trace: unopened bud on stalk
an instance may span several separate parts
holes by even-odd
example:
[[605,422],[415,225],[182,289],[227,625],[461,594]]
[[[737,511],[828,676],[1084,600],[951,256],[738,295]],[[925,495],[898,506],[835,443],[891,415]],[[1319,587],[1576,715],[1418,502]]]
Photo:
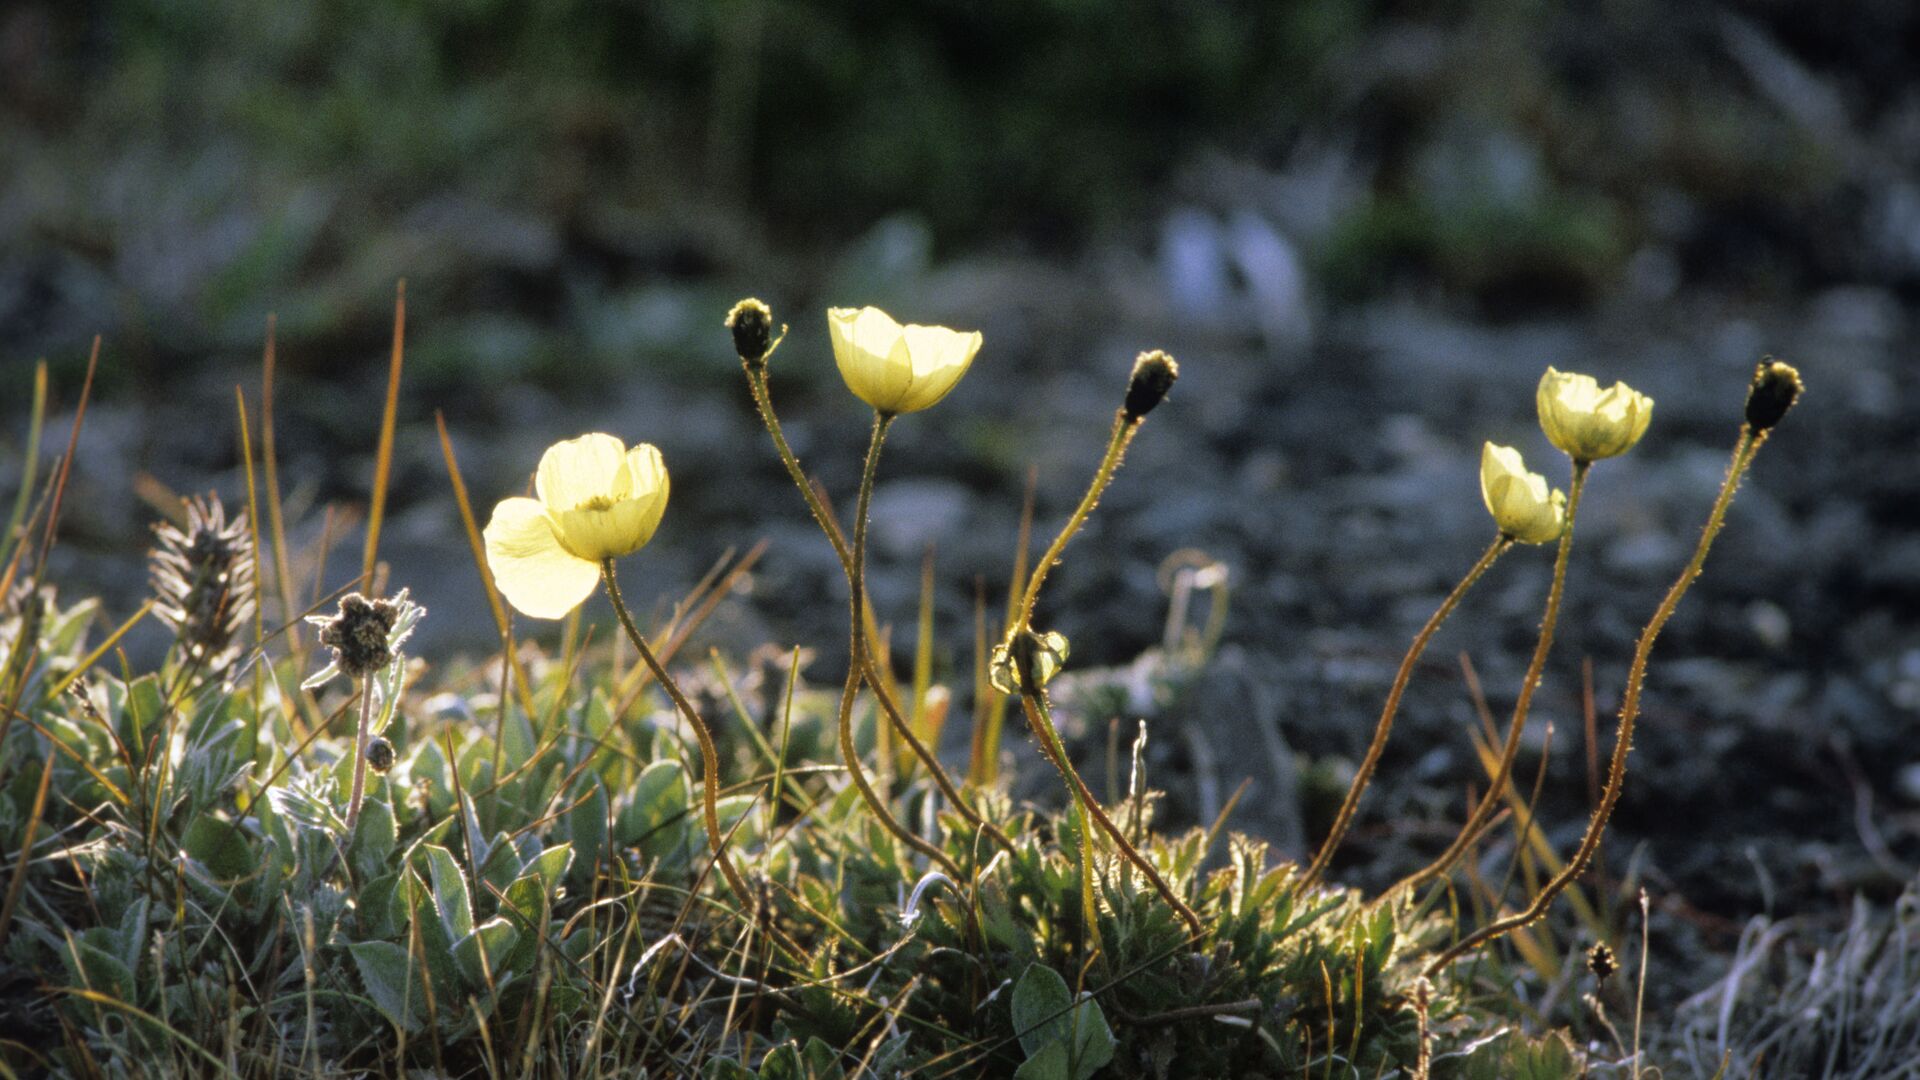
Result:
[[395,751],[390,741],[383,737],[376,736],[369,743],[366,750],[367,765],[376,773],[384,774],[391,769],[395,761]]
[[1745,408],[1746,422],[1753,433],[1758,434],[1766,431],[1777,424],[1794,404],[1804,387],[1797,369],[1781,361],[1770,359],[1758,363]]
[[1144,417],[1164,399],[1178,377],[1178,365],[1171,356],[1159,349],[1140,353],[1134,365],[1123,408],[1128,419],[1137,420]]
[[763,363],[772,343],[772,316],[770,308],[758,299],[748,298],[737,303],[728,314],[724,324],[731,331],[736,351],[744,362],[755,365]]

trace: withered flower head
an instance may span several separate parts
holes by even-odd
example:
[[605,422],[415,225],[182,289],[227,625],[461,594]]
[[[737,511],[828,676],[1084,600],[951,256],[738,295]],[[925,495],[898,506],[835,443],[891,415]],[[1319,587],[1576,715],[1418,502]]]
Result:
[[1803,384],[1797,370],[1784,362],[1770,358],[1758,364],[1745,407],[1745,418],[1750,429],[1757,434],[1775,426],[1792,406],[1803,389]]
[[731,309],[725,321],[725,326],[731,330],[736,352],[742,360],[750,364],[762,364],[772,345],[772,314],[770,308],[758,299],[748,298],[740,301]]
[[185,500],[186,528],[164,522],[155,526],[156,545],[149,555],[150,580],[156,595],[155,614],[170,627],[189,658],[202,664],[210,671],[222,668],[238,654],[244,626],[253,615],[255,562],[247,516],[242,512],[229,521],[218,497],[211,495]]
[[389,639],[399,612],[395,602],[382,599],[370,600],[357,592],[348,594],[340,600],[337,615],[317,620],[320,642],[332,650],[334,665],[350,677],[357,679],[383,668],[393,660]]
[[1619,969],[1613,951],[1603,942],[1597,943],[1588,950],[1587,957],[1589,968],[1600,982],[1604,982]]
[[1163,351],[1153,350],[1139,354],[1133,369],[1123,409],[1130,420],[1144,417],[1164,399],[1178,377],[1178,365],[1172,357]]

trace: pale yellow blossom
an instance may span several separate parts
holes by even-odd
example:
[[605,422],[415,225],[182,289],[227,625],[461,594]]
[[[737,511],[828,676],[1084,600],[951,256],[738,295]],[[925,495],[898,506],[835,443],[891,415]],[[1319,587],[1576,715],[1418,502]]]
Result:
[[1637,443],[1647,430],[1654,404],[1652,399],[1619,382],[1603,391],[1591,375],[1564,373],[1549,367],[1538,384],[1537,401],[1540,423],[1549,440],[1576,461],[1589,462],[1620,455]]
[[964,375],[983,342],[979,331],[964,333],[940,326],[902,325],[876,307],[835,308],[828,311],[830,333],[837,366],[851,391],[882,414],[895,415],[922,410],[942,400]]
[[1518,450],[1487,442],[1483,448],[1480,477],[1483,500],[1501,532],[1521,542],[1539,544],[1559,539],[1565,527],[1565,494],[1558,490],[1550,490],[1542,475],[1528,471]]
[[658,449],[647,443],[628,448],[615,436],[595,432],[552,445],[544,454],[534,479],[537,498],[512,497],[498,503],[484,531],[488,564],[501,594],[518,610],[535,618],[561,619],[589,596],[598,582],[602,560],[630,555],[648,543],[657,529],[669,497],[669,477]]

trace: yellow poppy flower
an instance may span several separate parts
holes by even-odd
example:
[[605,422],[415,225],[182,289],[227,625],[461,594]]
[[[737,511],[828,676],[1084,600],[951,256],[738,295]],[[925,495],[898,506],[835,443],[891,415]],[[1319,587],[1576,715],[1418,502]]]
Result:
[[1538,384],[1537,401],[1540,423],[1550,441],[1577,461],[1590,462],[1622,454],[1636,444],[1647,430],[1654,404],[1652,399],[1619,382],[1602,392],[1594,378],[1585,374],[1564,373],[1549,367]]
[[508,497],[497,505],[484,531],[487,560],[501,594],[518,610],[535,618],[561,619],[594,592],[602,560],[627,556],[647,544],[657,529],[669,497],[669,477],[658,449],[647,443],[627,449],[619,438],[594,433],[554,444],[544,453],[535,477],[536,498]]
[[1502,533],[1522,542],[1538,544],[1558,540],[1565,526],[1565,494],[1560,490],[1550,490],[1543,476],[1528,471],[1518,450],[1487,442],[1483,448],[1480,475],[1483,500]]
[[964,375],[983,341],[980,332],[964,333],[938,326],[901,325],[879,308],[867,307],[859,309],[835,308],[828,311],[831,339],[838,368],[851,391],[881,413],[895,415],[922,410],[942,400]]

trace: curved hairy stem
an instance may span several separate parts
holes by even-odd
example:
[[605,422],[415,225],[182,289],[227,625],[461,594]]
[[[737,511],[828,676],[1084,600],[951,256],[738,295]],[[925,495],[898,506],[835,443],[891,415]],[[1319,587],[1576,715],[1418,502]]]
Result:
[[1139,416],[1130,416],[1125,409],[1117,410],[1105,454],[1085,495],[1061,531],[1034,567],[1013,622],[1014,627],[1028,628],[1039,593],[1048,573],[1061,557],[1066,546],[1088,518],[1111,481],[1143,419]]
[[1628,674],[1606,786],[1578,848],[1562,870],[1541,889],[1524,911],[1491,923],[1460,941],[1430,964],[1425,974],[1430,978],[1476,946],[1542,918],[1557,896],[1576,880],[1594,856],[1623,788],[1627,759],[1636,722],[1651,648],[1694,580],[1698,578],[1712,544],[1724,524],[1725,515],[1743,475],[1766,438],[1743,425],[1727,473],[1693,555],[1640,634]]
[[1311,886],[1324,872],[1347,831],[1388,741],[1399,706],[1414,666],[1437,631],[1472,587],[1515,541],[1502,533],[1485,551],[1443,601],[1414,638],[1397,671],[1379,718],[1370,744],[1326,839],[1303,875],[1302,888]]
[[[955,878],[963,876],[957,864],[941,849],[904,826],[894,816],[868,780],[853,738],[852,715],[857,694],[866,672],[865,659],[868,647],[865,631],[864,561],[870,500],[882,446],[893,417],[876,411],[856,504],[850,567],[850,665],[838,712],[838,739],[844,763],[859,793],[877,819],[902,842],[925,855]],[[876,698],[883,692],[874,680]]]
[[1146,877],[1163,899],[1180,916],[1196,939],[1204,937],[1204,927],[1198,915],[1172,889],[1152,864],[1136,848],[1106,813],[1071,763],[1051,716],[1043,689],[1023,688],[1021,697],[1029,722],[1040,742],[1043,752],[1060,773],[1082,810],[1097,823],[1123,853]]
[[657,658],[632,619],[617,582],[614,560],[606,559],[601,564],[603,582],[618,619],[630,640],[657,682],[667,693],[695,733],[701,751],[704,776],[702,787],[704,824],[717,862],[729,885],[743,902],[752,902],[753,894],[727,852],[725,835],[720,826],[717,808],[717,792],[720,781],[720,766],[717,748],[708,726]]
[[1444,875],[1477,840],[1500,806],[1499,793],[1506,789],[1533,700],[1554,640],[1572,544],[1577,513],[1591,463],[1576,461],[1573,465],[1565,512],[1565,527],[1559,541],[1551,583],[1537,644],[1522,683],[1488,793],[1473,809],[1447,849],[1431,863],[1395,884],[1384,896],[1419,887]]
[[[832,546],[851,587],[856,575],[853,555],[834,519],[809,481],[786,439],[771,400],[764,364],[746,363],[746,369],[755,405],[789,474],[801,492],[812,515]],[[934,754],[913,731],[894,698],[886,690],[870,650],[863,650],[858,657],[860,670],[893,729],[900,734],[952,806],[974,827],[982,830],[1003,846],[1011,850],[1013,843],[1000,828],[977,814]]]

